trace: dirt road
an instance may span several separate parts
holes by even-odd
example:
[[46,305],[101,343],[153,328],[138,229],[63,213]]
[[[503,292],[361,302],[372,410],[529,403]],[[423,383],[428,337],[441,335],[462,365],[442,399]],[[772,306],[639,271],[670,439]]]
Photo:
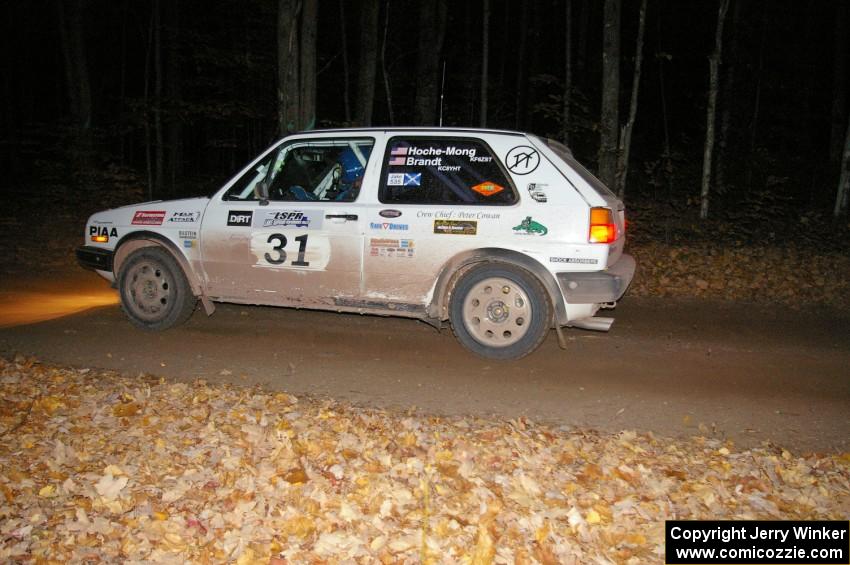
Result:
[[[609,334],[570,330],[568,351],[559,349],[554,332],[534,355],[517,362],[490,362],[474,357],[456,343],[450,331],[439,333],[423,323],[407,320],[221,304],[211,318],[198,311],[185,326],[162,333],[145,333],[131,327],[115,304],[56,319],[0,329],[0,354],[37,355],[41,360],[83,367],[111,368],[131,375],[143,372],[183,379],[195,378],[283,389],[295,394],[324,395],[364,405],[407,408],[414,406],[424,413],[523,415],[538,421],[609,431],[633,429],[669,436],[708,435],[733,439],[737,445],[751,446],[766,440],[800,451],[850,450],[850,315],[827,311],[808,313],[736,304],[625,299],[613,314],[617,320]],[[77,284],[43,282],[44,292],[71,293]],[[106,283],[86,278],[85,285],[105,289]],[[15,303],[15,290],[5,292],[5,303]]]

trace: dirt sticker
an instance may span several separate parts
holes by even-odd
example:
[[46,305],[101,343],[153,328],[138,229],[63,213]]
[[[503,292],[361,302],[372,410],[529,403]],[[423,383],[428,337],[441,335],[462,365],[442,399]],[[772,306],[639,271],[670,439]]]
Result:
[[253,211],[247,211],[229,210],[227,217],[227,226],[234,227],[250,227],[251,225],[253,215]]
[[433,227],[433,233],[438,234],[469,235],[477,235],[477,221],[440,220],[434,220]]

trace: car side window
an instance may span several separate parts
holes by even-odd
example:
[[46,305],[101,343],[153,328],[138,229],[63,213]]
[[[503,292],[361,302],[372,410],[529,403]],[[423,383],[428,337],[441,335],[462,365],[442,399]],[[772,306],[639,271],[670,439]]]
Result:
[[494,154],[482,140],[467,138],[444,138],[394,137],[388,141],[380,184],[379,200],[383,203],[407,204],[486,205],[511,205],[518,201],[515,188]]
[[260,183],[265,183],[269,201],[296,201],[353,202],[358,196],[367,164],[374,144],[374,139],[324,139],[294,140],[283,145],[271,153],[244,174],[224,195],[224,200],[259,200]]

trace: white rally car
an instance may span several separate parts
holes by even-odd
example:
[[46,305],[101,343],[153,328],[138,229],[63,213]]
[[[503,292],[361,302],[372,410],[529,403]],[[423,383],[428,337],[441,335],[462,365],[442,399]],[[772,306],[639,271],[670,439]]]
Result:
[[594,316],[600,308],[612,307],[627,289],[636,268],[633,258],[623,252],[625,220],[622,202],[575,160],[568,148],[555,141],[510,131],[438,128],[316,130],[287,136],[267,150],[211,197],[151,202],[96,213],[87,221],[85,245],[77,249],[78,262],[117,284],[123,307],[131,322],[144,329],[162,330],[188,320],[199,300],[210,315],[216,302],[271,305],[418,318],[439,327],[448,320],[460,342],[478,355],[497,359],[517,359],[535,350],[554,326],[563,345],[562,326],[608,331],[613,319]]

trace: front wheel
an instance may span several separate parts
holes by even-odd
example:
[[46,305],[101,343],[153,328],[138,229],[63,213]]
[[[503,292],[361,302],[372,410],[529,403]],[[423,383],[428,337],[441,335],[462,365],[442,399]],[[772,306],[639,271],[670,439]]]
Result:
[[137,327],[148,330],[164,330],[184,322],[192,315],[198,300],[192,293],[185,275],[179,265],[170,253],[160,247],[145,247],[131,253],[121,267],[119,274],[118,281],[122,307],[131,322]]
[[470,269],[459,281],[452,292],[449,311],[452,327],[457,338],[465,347],[480,356],[487,358],[505,360],[522,358],[535,350],[545,339],[552,322],[552,308],[546,292],[539,280],[526,270],[508,264],[486,264]]

